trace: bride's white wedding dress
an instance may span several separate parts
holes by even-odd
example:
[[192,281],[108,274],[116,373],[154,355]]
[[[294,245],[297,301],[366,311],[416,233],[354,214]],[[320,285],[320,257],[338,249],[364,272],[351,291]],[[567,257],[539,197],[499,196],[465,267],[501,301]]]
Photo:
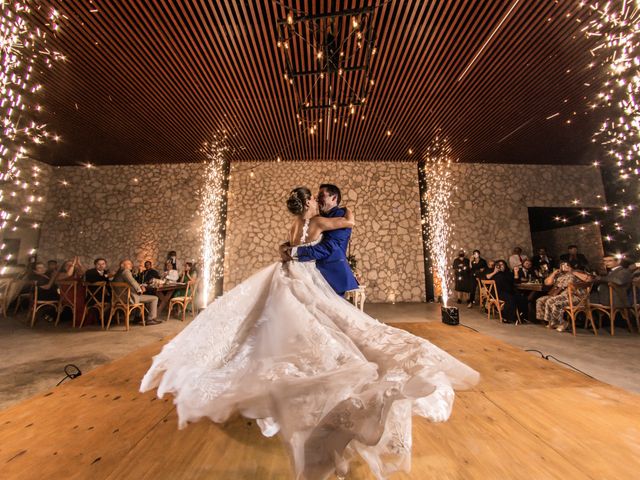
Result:
[[216,422],[223,422],[236,412],[256,420],[264,435],[271,436],[278,432],[290,450],[297,479],[324,479],[333,473],[346,474],[350,458],[359,453],[379,479],[395,471],[409,469],[411,456],[411,418],[413,413],[435,421],[447,421],[452,409],[455,388],[468,388],[479,380],[476,372],[426,340],[379,322],[354,307],[334,292],[312,262],[278,262],[261,270],[214,302],[154,357],[152,366],[142,380],[141,392],[156,388],[158,396],[173,393],[181,428],[206,416]]

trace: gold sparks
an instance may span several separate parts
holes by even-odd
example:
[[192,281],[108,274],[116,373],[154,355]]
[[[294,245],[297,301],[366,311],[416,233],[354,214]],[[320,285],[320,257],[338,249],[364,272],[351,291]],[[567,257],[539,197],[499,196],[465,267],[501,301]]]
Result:
[[624,180],[632,176],[640,175],[640,106],[637,102],[640,91],[640,10],[638,1],[625,1],[620,4],[613,2],[605,2],[589,5],[594,19],[582,29],[588,37],[597,39],[596,44],[591,53],[605,73],[600,92],[596,95],[595,104],[608,113],[595,137],[605,148],[615,163],[619,166],[620,179]]
[[207,158],[205,163],[204,184],[201,193],[200,209],[202,217],[201,231],[203,267],[203,281],[202,290],[203,306],[207,305],[213,298],[215,286],[223,274],[224,238],[224,219],[226,208],[226,198],[225,179],[227,164],[225,157],[228,150],[226,133],[222,132],[213,136],[212,140],[204,145],[203,150]]
[[441,138],[437,136],[431,143],[425,152],[423,165],[426,182],[426,189],[423,200],[426,206],[426,218],[422,218],[423,228],[427,238],[432,267],[440,281],[442,294],[442,302],[446,307],[449,296],[449,246],[451,230],[450,221],[450,199],[453,188],[451,165],[452,161],[451,154],[451,149],[446,138]]
[[[60,53],[51,50],[48,46],[46,32],[32,24],[33,11],[30,6],[32,2],[16,0],[11,2],[0,0],[0,50],[1,54],[0,81],[0,122],[2,130],[2,143],[0,147],[0,202],[5,186],[14,185],[25,191],[40,185],[38,180],[31,184],[24,181],[16,183],[21,173],[21,162],[29,156],[29,147],[33,144],[42,144],[51,139],[58,141],[59,137],[48,132],[45,125],[37,119],[43,110],[38,100],[42,87],[35,78],[41,65],[50,68],[55,60],[66,60]],[[53,31],[58,30],[59,11],[53,10],[49,16],[48,28]],[[3,206],[0,210],[0,228],[6,228],[11,215]],[[15,190],[6,192],[12,197],[16,197]],[[31,207],[25,207],[24,212],[31,213]],[[17,224],[13,224],[12,230],[17,229]],[[37,178],[37,170],[32,177]],[[16,215],[14,223],[20,219]]]

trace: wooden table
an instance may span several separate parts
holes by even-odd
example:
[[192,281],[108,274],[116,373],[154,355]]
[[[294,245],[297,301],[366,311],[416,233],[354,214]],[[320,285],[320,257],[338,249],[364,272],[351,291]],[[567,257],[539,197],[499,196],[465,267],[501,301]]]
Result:
[[176,290],[186,288],[186,283],[172,283],[170,284],[166,284],[159,287],[155,287],[155,295],[159,298],[158,305],[158,314],[166,309],[168,305],[171,298]]
[[544,283],[532,283],[529,282],[525,283],[516,283],[515,285],[518,290],[526,291],[539,292],[549,291],[551,287],[543,284]]

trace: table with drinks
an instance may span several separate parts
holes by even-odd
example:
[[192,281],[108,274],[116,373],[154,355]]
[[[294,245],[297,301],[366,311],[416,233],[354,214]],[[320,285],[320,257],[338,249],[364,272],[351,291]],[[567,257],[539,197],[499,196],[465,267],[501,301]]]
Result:
[[186,283],[181,283],[167,282],[169,283],[157,284],[157,283],[150,287],[154,295],[158,296],[158,313],[163,312],[167,308],[170,301],[176,290],[182,289],[186,289]]

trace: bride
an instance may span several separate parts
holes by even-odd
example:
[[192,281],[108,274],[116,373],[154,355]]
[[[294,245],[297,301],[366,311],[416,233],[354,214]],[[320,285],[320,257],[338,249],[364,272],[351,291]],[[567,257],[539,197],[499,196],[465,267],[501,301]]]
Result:
[[[379,480],[396,471],[410,469],[411,449],[411,415],[420,415],[432,421],[446,421],[451,413],[455,388],[468,388],[479,380],[476,372],[426,340],[379,322],[354,307],[334,292],[312,262],[277,262],[258,272],[211,304],[155,357],[141,384],[142,393],[157,387],[157,395],[173,394],[181,428],[206,416],[215,422],[224,422],[235,413],[255,419],[265,437],[279,434],[289,449],[297,479],[322,480],[333,474],[346,475],[351,458],[360,454]],[[354,220],[351,211],[344,218],[323,218],[318,215],[318,205],[308,189],[302,187],[292,191],[286,205],[295,217],[290,232],[291,245],[316,245],[325,231],[352,227]]]

